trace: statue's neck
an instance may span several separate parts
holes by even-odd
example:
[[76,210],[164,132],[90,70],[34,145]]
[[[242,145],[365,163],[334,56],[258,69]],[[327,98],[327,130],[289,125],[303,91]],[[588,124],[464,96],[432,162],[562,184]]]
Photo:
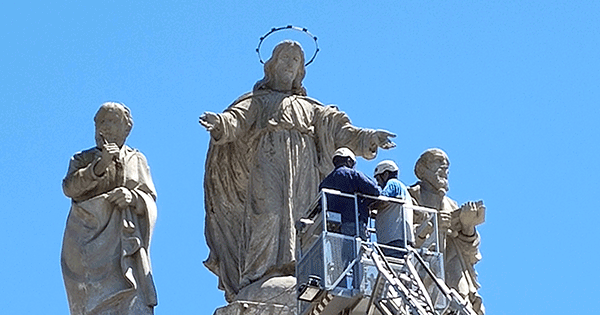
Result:
[[273,80],[271,85],[270,86],[271,89],[282,93],[292,93],[293,82],[291,81],[277,80]]
[[424,193],[430,196],[430,197],[426,199],[429,199],[433,197],[435,200],[433,203],[437,205],[442,200],[446,193],[446,191],[438,188],[434,186],[430,183],[426,181],[421,181],[421,193]]

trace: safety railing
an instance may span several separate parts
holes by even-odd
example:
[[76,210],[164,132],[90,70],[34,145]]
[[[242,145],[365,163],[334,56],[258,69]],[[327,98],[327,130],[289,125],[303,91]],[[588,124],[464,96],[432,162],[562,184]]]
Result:
[[[370,263],[360,249],[363,244],[378,243],[378,226],[380,230],[382,225],[377,223],[384,211],[394,207],[398,216],[396,224],[402,224],[400,243],[396,242],[392,245],[378,244],[392,265],[398,267],[401,261],[415,245],[414,240],[418,238],[420,246],[415,249],[436,279],[444,280],[443,257],[440,248],[437,210],[413,205],[405,200],[381,196],[377,197],[358,194],[358,195],[343,193],[335,190],[323,189],[305,214],[296,224],[297,236],[297,259],[296,272],[298,287],[298,296],[312,296],[306,293],[308,287],[313,287],[316,295],[322,292],[347,299],[349,303],[355,303],[357,297],[371,295],[372,285],[369,281]],[[430,294],[437,308],[445,306],[444,294],[440,293],[432,280],[426,282],[430,284]],[[299,299],[299,314],[303,314],[310,305],[311,298]],[[423,269],[420,273],[427,278],[427,274]],[[416,236],[411,239],[411,232]]]

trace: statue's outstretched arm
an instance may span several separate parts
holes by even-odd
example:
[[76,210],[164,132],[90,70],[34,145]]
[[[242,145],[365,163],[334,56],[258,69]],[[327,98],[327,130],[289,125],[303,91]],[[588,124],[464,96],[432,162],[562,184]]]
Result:
[[222,113],[204,112],[199,118],[199,123],[209,131],[215,144],[222,144],[235,141],[247,131],[253,123],[256,115],[254,108],[255,106],[250,106],[252,103],[252,98],[248,98],[230,106]]

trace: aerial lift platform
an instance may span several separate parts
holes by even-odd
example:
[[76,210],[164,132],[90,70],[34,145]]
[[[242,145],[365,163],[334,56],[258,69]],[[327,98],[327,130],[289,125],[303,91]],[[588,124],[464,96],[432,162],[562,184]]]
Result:
[[[401,199],[348,194],[328,189],[323,189],[306,214],[297,224],[297,263],[296,267],[298,308],[298,315],[394,315],[398,314],[433,315],[459,314],[464,315],[476,315],[468,303],[454,290],[449,288],[444,281],[443,256],[438,237],[437,210],[405,204]],[[370,199],[371,204],[378,205],[391,204],[402,208],[402,217],[406,220],[406,212],[409,208],[423,219],[415,230],[416,236],[426,230],[426,238],[417,249],[406,243],[407,238],[404,234],[404,247],[391,247],[376,243],[376,233],[371,220],[365,236],[359,220],[358,205],[366,199]],[[354,213],[354,220],[342,222],[342,211],[350,211]]]

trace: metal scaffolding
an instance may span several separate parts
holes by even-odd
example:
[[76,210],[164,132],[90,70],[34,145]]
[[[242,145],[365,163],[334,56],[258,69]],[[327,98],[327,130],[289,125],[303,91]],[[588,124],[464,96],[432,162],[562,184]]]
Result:
[[[298,315],[328,315],[349,314],[388,315],[445,315],[449,314],[476,315],[468,303],[453,289],[448,288],[444,281],[443,257],[438,236],[437,210],[405,204],[401,199],[382,197],[358,196],[333,190],[323,189],[305,216],[297,224],[297,260],[296,272],[298,287]],[[404,208],[401,215],[405,218],[407,209],[417,212],[422,219],[419,226],[415,228],[417,235],[427,229],[426,237],[418,249],[405,242],[401,247],[390,247],[376,243],[376,230],[369,228],[366,236],[363,227],[359,220],[358,207],[364,198],[376,199],[374,204],[393,203]],[[345,222],[342,218],[341,211],[354,211],[354,219],[349,222],[347,212]]]

